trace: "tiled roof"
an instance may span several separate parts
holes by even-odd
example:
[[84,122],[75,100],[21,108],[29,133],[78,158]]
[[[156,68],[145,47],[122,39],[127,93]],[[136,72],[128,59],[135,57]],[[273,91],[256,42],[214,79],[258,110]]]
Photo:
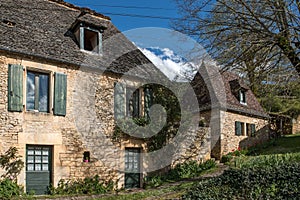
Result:
[[[0,14],[1,18],[0,25],[0,50],[26,56],[34,57],[80,66],[92,67],[97,69],[106,70],[115,73],[125,73],[130,69],[136,69],[131,71],[129,75],[137,76],[143,78],[154,72],[159,73],[155,66],[122,34],[111,22],[109,17],[108,17],[86,8],[81,8],[59,0],[6,0],[0,2]],[[93,26],[105,28],[103,35],[103,55],[94,54],[80,50],[78,43],[74,40],[74,36],[71,30],[72,26],[78,22],[85,22]],[[139,65],[147,63],[147,67]]]
[[[226,98],[223,98],[226,100],[225,104],[220,103],[216,106],[221,106],[221,108],[226,110],[248,115],[256,116],[265,118],[269,118],[267,114],[261,106],[253,93],[247,85],[242,80],[239,76],[231,72],[221,72],[221,78],[223,82],[224,86],[224,90]],[[209,81],[204,81],[202,76],[198,72],[192,82],[192,85],[197,96],[200,107],[200,111],[203,110],[209,110],[213,106],[211,102],[212,102],[211,97],[213,97],[214,93],[218,93],[220,91],[212,91],[214,92],[209,91],[207,84],[209,84]],[[238,95],[237,91],[242,88],[243,88],[246,93],[246,104],[242,104],[239,102]]]

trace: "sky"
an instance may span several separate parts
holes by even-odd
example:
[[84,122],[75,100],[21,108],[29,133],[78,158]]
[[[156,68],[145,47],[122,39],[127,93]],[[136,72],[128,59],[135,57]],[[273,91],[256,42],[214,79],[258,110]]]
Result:
[[[130,29],[146,27],[151,27],[170,28],[170,19],[178,18],[177,9],[176,5],[175,0],[112,0],[65,0],[65,1],[81,7],[87,7],[92,9],[100,13],[110,17],[114,25],[122,32]],[[143,17],[136,17],[138,16],[145,16]]]

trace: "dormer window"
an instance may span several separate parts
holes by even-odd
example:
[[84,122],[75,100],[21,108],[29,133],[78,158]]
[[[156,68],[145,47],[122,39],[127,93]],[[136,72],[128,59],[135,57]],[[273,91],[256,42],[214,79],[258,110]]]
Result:
[[80,49],[85,51],[97,54],[101,54],[102,52],[102,35],[103,29],[99,29],[92,27],[84,25],[86,24],[81,23],[80,24],[76,30],[75,32],[75,36],[79,44]]
[[99,53],[100,49],[99,48],[99,33],[97,31],[86,29],[88,28],[85,28],[83,29],[84,33],[84,39],[83,49],[89,51],[96,53]]
[[242,89],[240,90],[239,91],[239,102],[242,104],[246,105],[247,104],[246,101],[246,91]]

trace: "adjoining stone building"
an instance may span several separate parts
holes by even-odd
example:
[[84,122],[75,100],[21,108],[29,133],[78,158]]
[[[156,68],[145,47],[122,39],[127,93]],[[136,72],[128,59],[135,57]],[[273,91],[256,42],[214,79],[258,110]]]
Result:
[[270,135],[269,126],[269,117],[260,104],[250,89],[239,76],[231,72],[222,72],[211,64],[206,65],[208,66],[203,65],[199,70],[192,82],[196,94],[198,99],[200,110],[200,124],[203,126],[209,126],[211,129],[211,156],[220,159],[222,155],[241,148],[245,148],[259,144],[269,139]]
[[[150,166],[140,154],[147,151],[147,145],[144,139],[129,137],[125,137],[115,141],[115,118],[119,117],[146,116],[149,107],[150,97],[142,82],[154,74],[159,78],[163,76],[149,60],[113,25],[108,17],[85,8],[77,7],[59,0],[27,0],[17,1],[9,0],[0,2],[0,12],[1,16],[0,29],[1,36],[0,45],[0,153],[4,152],[10,147],[14,146],[18,148],[24,162],[25,167],[18,178],[18,182],[23,185],[27,191],[35,190],[36,194],[43,194],[51,182],[55,187],[60,179],[70,179],[83,178],[87,176],[99,175],[102,180],[112,180],[119,183],[119,187],[140,187],[142,178],[141,170]],[[188,146],[182,149],[182,155],[176,160],[209,158],[208,128],[201,128],[191,151]]]

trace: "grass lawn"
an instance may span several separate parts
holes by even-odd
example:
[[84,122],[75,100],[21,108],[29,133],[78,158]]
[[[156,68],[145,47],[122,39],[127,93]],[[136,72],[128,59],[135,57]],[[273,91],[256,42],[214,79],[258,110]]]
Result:
[[261,145],[256,148],[254,148],[254,154],[257,155],[261,155],[278,154],[293,153],[300,152],[300,134],[296,134],[294,135],[290,135],[284,136],[280,138],[273,140],[265,144]]

